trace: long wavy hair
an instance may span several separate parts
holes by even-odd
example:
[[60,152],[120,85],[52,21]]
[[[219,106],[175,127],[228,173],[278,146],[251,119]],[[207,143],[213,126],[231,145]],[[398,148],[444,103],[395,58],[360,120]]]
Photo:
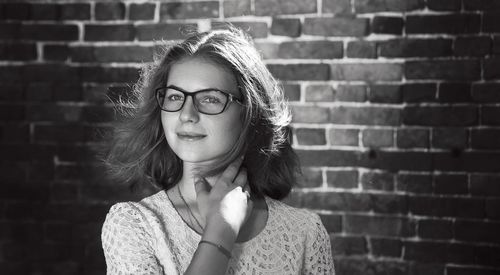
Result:
[[133,86],[132,96],[125,100],[120,100],[116,105],[116,109],[122,115],[113,128],[104,160],[111,177],[122,183],[128,183],[132,191],[144,184],[152,185],[156,189],[169,189],[176,185],[182,176],[183,170],[182,160],[174,153],[166,140],[160,117],[161,111],[156,102],[154,90],[167,82],[170,69],[173,64],[185,58],[199,57],[215,62],[232,72],[237,80],[238,86],[243,96],[244,108],[241,117],[243,129],[235,145],[223,159],[208,170],[200,171],[201,176],[207,177],[216,175],[222,171],[241,154],[245,155],[243,166],[247,168],[249,184],[253,194],[260,197],[266,195],[275,199],[281,199],[288,195],[300,170],[297,156],[290,145],[289,126],[291,115],[286,103],[280,86],[265,66],[251,39],[241,30],[228,25],[227,29],[196,33],[179,43],[165,45],[152,63],[142,68],[140,80]]

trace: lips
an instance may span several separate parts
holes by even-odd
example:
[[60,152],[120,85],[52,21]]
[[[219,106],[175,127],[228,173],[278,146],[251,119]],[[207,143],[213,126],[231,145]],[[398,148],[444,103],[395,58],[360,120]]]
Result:
[[177,135],[179,139],[184,140],[190,141],[199,140],[207,136],[205,135],[193,132],[177,132]]

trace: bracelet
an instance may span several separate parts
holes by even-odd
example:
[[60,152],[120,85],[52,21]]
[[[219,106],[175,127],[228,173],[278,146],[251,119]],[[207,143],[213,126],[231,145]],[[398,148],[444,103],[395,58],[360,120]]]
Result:
[[200,244],[205,243],[214,246],[229,259],[231,258],[231,252],[225,248],[221,245],[205,240],[202,240],[198,243]]

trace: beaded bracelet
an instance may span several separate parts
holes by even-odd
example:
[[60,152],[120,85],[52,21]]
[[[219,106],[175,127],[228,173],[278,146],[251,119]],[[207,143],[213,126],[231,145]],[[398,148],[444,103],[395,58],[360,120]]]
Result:
[[229,259],[231,258],[231,252],[225,248],[221,245],[205,240],[202,240],[198,243],[200,244],[205,243],[214,246]]

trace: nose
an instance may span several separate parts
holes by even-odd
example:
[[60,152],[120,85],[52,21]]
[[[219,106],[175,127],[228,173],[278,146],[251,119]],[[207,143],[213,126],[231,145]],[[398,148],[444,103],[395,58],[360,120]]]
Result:
[[194,105],[193,98],[192,96],[188,96],[185,101],[184,105],[180,111],[180,117],[179,117],[182,122],[197,122],[199,119],[199,114]]

